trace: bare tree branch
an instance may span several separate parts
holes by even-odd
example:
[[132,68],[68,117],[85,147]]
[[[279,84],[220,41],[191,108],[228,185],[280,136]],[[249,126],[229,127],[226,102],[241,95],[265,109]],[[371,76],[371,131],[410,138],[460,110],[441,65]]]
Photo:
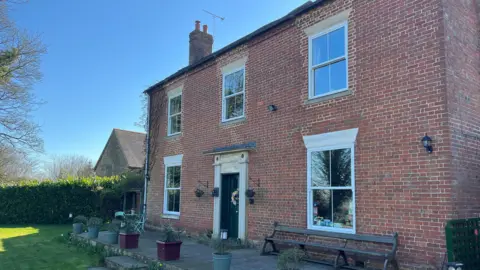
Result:
[[92,161],[88,158],[84,156],[73,154],[68,155],[56,155],[52,156],[50,161],[45,166],[45,170],[46,176],[50,179],[54,180],[63,179],[69,176],[77,178],[80,178],[93,176],[94,173],[92,165]]

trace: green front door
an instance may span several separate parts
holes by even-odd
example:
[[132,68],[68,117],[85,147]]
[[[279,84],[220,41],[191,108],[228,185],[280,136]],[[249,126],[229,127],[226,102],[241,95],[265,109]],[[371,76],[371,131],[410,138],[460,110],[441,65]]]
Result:
[[220,200],[221,204],[220,223],[220,229],[228,229],[228,238],[238,239],[239,208],[239,204],[237,200],[235,204],[232,201],[232,193],[238,189],[239,173],[235,174],[223,174],[221,180],[221,194]]

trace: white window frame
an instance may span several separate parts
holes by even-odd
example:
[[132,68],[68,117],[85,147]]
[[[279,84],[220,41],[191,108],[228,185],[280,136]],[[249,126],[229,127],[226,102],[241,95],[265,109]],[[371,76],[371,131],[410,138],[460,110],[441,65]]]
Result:
[[[168,120],[167,134],[168,136],[172,136],[180,134],[182,131],[182,126],[180,126],[180,131],[178,132],[172,133],[171,130],[171,118],[175,116],[180,115],[180,118],[182,114],[183,108],[182,92],[180,92],[168,97],[168,104],[167,108]],[[176,113],[172,115],[170,113],[170,107],[171,101],[174,97],[175,98],[179,96],[182,96],[180,97],[181,105],[181,109],[179,113]],[[183,120],[182,123],[183,125]]]
[[[348,21],[346,20],[342,22],[329,27],[321,31],[311,35],[309,35],[309,68],[308,72],[309,80],[309,99],[312,99],[330,95],[345,91],[347,91],[349,87],[348,80],[349,82],[348,65]],[[312,65],[313,59],[313,52],[312,48],[313,40],[319,37],[327,34],[340,28],[345,26],[345,55],[331,60],[328,60],[314,66]],[[314,73],[315,69],[319,68],[333,64],[343,60],[345,60],[346,68],[346,87],[344,88],[319,95],[315,95],[315,77]]]
[[[245,80],[246,74],[245,65],[241,66],[241,67],[222,73],[222,122],[227,122],[239,119],[245,118],[245,101],[246,97],[245,84]],[[228,96],[225,96],[225,77],[236,72],[241,71],[239,70],[243,70],[243,91],[232,94]],[[240,116],[235,117],[227,119],[226,116],[226,99],[229,98],[233,97],[242,94],[243,94],[243,114]]]
[[[356,203],[355,180],[355,165],[354,150],[355,142],[358,131],[358,129],[353,129],[309,136],[304,136],[304,142],[307,148],[307,225],[307,229],[334,232],[356,234]],[[341,228],[321,226],[317,226],[313,224],[311,213],[313,213],[313,190],[320,190],[324,189],[333,190],[347,189],[347,188],[352,190],[353,211],[352,216],[352,229]],[[311,170],[312,164],[311,156],[312,152],[326,151],[333,150],[337,150],[340,149],[351,149],[351,187],[312,187],[311,178],[312,174]]]
[[[164,157],[164,193],[163,210],[163,214],[166,215],[180,216],[181,202],[181,194],[182,172],[182,163],[183,155],[175,155],[177,156],[172,156]],[[176,167],[179,166],[180,168],[180,186],[177,188],[167,188],[167,178],[168,168],[171,167]],[[168,211],[168,190],[180,190],[179,201],[179,211],[177,212],[172,211]]]

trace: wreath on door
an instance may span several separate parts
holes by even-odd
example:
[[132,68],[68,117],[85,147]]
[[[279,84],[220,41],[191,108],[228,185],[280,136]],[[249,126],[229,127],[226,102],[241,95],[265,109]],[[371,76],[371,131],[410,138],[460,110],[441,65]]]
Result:
[[232,192],[231,199],[232,204],[236,206],[238,201],[239,201],[239,190],[237,189],[236,191]]

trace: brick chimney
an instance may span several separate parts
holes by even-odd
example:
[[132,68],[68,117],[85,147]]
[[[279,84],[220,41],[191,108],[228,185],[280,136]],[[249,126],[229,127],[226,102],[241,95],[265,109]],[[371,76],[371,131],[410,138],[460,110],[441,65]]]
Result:
[[200,30],[200,21],[196,20],[195,23],[195,30],[191,32],[189,36],[190,40],[189,51],[189,63],[190,65],[198,61],[202,58],[212,53],[213,43],[213,36],[208,33],[208,25],[203,25],[203,31]]

